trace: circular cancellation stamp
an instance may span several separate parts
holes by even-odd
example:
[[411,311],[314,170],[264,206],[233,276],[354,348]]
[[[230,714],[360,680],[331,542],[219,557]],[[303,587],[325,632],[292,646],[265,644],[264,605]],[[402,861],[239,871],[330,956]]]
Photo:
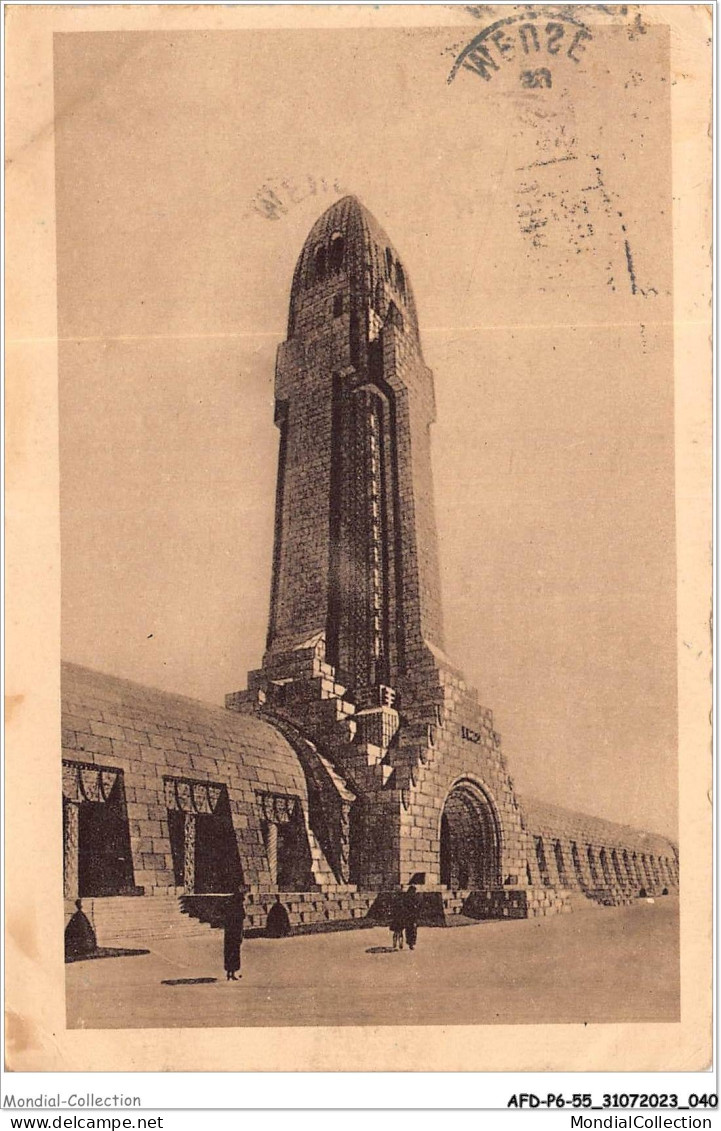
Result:
[[590,28],[568,9],[551,9],[543,7],[498,19],[478,33],[462,50],[455,60],[447,81],[451,83],[461,69],[469,70],[487,82],[492,80],[495,74],[510,67],[518,66],[520,87],[528,89],[553,87],[553,65],[565,58],[576,64],[580,63],[588,44],[593,38]]

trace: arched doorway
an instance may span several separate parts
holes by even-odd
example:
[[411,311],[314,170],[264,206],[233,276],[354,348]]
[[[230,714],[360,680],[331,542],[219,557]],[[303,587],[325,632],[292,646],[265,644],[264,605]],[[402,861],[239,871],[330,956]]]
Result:
[[481,789],[470,781],[463,781],[456,784],[448,794],[441,819],[440,834],[440,872],[442,885],[456,890],[489,888],[500,885],[500,836],[498,822],[492,805]]

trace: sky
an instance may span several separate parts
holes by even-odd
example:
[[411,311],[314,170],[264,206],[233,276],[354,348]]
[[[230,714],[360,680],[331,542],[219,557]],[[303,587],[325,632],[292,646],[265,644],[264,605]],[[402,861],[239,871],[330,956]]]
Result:
[[260,665],[268,615],[278,434],[273,424],[274,357],[283,339],[293,266],[314,219],[339,196],[353,192],[376,215],[398,250],[414,287],[425,359],[435,374],[437,417],[432,437],[447,652],[492,709],[518,792],[675,836],[677,790],[673,364],[667,37],[659,26],[635,38],[622,26],[602,29],[613,40],[599,51],[590,43],[580,62],[545,55],[553,86],[527,90],[513,64],[486,81],[466,69],[446,82],[465,29],[431,29],[67,34],[56,37],[56,175],[60,384],[63,655],[68,660],[213,703],[245,686],[246,672]]

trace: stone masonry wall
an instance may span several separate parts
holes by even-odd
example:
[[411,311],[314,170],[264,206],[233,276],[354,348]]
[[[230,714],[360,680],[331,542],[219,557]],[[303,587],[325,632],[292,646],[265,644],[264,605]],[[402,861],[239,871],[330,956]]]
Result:
[[675,890],[679,881],[678,853],[675,845],[666,838],[602,819],[565,810],[559,807],[529,799],[522,803],[526,824],[534,844],[534,856],[543,862],[543,882],[564,888],[580,890],[598,902],[610,904],[624,902],[636,897],[642,889],[649,895]]
[[436,416],[432,374],[423,361],[416,330],[395,318],[390,318],[381,332],[382,378],[395,390],[397,401],[397,441],[399,486],[403,549],[403,593],[407,665],[413,663],[415,657],[427,643],[443,649],[443,620],[430,448],[430,427]]
[[[475,692],[442,654],[426,649],[425,660],[416,662],[413,673],[398,682],[401,708],[356,711],[344,688],[336,683],[319,643],[300,659],[285,658],[277,672],[252,672],[253,691],[228,697],[233,708],[290,719],[314,740],[358,795],[350,816],[351,855],[355,869],[351,879],[364,889],[388,889],[424,872],[426,891],[440,886],[440,825],[448,794],[459,784],[470,784],[486,801],[497,828],[499,856],[497,874],[489,883],[489,908],[484,914],[497,913],[499,917],[535,916],[571,911],[573,892],[600,903],[615,904],[635,898],[642,888],[649,894],[677,886],[678,872],[674,846],[665,839],[597,819],[533,802],[521,803],[516,795],[490,709],[479,706]],[[594,879],[584,858],[574,868],[572,844],[582,853],[592,845],[598,874]],[[633,884],[628,870],[637,858],[643,872]],[[615,862],[629,880],[619,878]],[[276,685],[269,676],[282,676]]]
[[[307,637],[326,628],[328,595],[330,490],[333,384],[333,373],[349,364],[347,285],[341,275],[317,286],[307,300],[307,332],[303,338],[290,340],[279,347],[276,368],[276,390],[277,412],[285,437],[281,489],[277,503],[273,591],[268,647],[271,652],[300,644]],[[333,317],[334,298],[345,299],[346,313]]]
[[[500,881],[509,887],[526,886],[530,914],[570,909],[562,893],[576,891],[597,902],[612,904],[630,901],[643,889],[650,895],[678,887],[678,856],[674,845],[664,838],[596,818],[531,801],[523,802],[516,796],[490,710],[478,705],[475,691],[467,687],[461,674],[445,663],[428,658],[424,680],[419,673],[402,684],[402,692],[418,722],[400,728],[396,780],[400,784],[403,807],[401,822],[401,880],[408,881],[415,871],[424,871],[431,883],[439,882],[440,819],[448,792],[460,781],[469,780],[479,785],[498,815],[501,845]],[[589,848],[594,867],[589,865]]]
[[461,674],[450,665],[429,656],[424,667],[402,682],[401,691],[404,702],[411,701],[411,721],[399,736],[397,776],[402,792],[402,818],[401,877],[407,881],[415,871],[425,871],[430,883],[440,883],[440,824],[445,801],[452,787],[462,781],[471,782],[485,796],[497,819],[500,844],[499,881],[514,886],[528,883],[529,843],[501,747],[500,736],[494,731],[492,711],[480,706],[473,690],[468,688]]
[[[304,774],[293,748],[272,726],[260,719],[246,717],[66,663],[62,673],[62,751],[64,760],[122,770],[129,823],[134,882],[147,893],[176,892],[163,776],[226,785],[244,881],[259,892],[272,890],[268,859],[262,833],[258,793],[299,796],[307,825],[308,793]],[[312,835],[307,828],[317,880],[331,873]]]

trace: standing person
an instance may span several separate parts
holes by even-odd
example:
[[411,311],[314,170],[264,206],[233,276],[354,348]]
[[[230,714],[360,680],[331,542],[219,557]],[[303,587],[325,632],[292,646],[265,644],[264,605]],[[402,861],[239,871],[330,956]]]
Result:
[[227,901],[225,911],[224,936],[224,964],[227,980],[237,980],[236,974],[240,971],[241,963],[240,953],[243,936],[245,910],[243,889],[239,886],[237,890]]
[[417,931],[419,914],[420,910],[416,887],[412,883],[405,894],[403,901],[403,916],[406,941],[410,950],[414,950],[417,939]]
[[393,946],[393,950],[403,949],[403,935],[405,923],[405,918],[404,903],[405,897],[401,886],[399,885],[397,891],[392,894],[390,912],[389,927],[392,934]]

